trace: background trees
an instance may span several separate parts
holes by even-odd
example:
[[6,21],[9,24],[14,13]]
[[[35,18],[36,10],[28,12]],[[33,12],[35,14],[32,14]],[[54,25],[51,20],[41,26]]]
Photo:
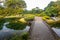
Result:
[[26,4],[24,0],[8,0],[5,2],[5,6],[14,8],[18,7],[16,8],[26,8]]
[[4,8],[2,7],[0,7],[0,14],[4,16],[17,15],[21,15],[19,14],[23,13],[25,7],[26,9],[26,4],[24,0],[6,0],[4,3]]
[[[52,15],[56,16],[60,15],[60,1],[54,2],[50,2],[50,4],[48,4],[48,6],[44,9],[46,10],[39,9],[38,7],[34,8],[31,10],[25,10],[26,6],[26,4],[24,0],[6,0],[4,3],[4,7],[0,6],[0,15],[6,16],[15,15],[26,14],[39,14],[39,17],[41,13],[41,16],[48,15],[48,16],[52,16]],[[22,15],[22,16],[23,16],[24,15]]]
[[50,3],[45,9],[45,13],[46,11],[47,15],[51,16],[51,14],[55,15],[56,16],[59,14],[60,10],[59,6],[60,8],[60,1],[56,1],[58,2],[50,2]]

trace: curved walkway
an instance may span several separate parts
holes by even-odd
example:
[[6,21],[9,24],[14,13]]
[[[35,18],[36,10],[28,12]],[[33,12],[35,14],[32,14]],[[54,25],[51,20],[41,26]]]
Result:
[[35,17],[35,19],[33,23],[31,24],[34,24],[30,27],[32,27],[30,38],[30,40],[58,40],[56,39],[55,39],[53,35],[47,25],[44,23],[43,22],[42,18],[38,17]]

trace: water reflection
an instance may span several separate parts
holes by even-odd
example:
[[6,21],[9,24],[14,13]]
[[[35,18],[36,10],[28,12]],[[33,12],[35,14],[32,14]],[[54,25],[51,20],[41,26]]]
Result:
[[4,31],[9,30],[11,30],[5,26],[9,24],[9,22],[7,22],[3,24],[3,29],[1,30],[6,30]]

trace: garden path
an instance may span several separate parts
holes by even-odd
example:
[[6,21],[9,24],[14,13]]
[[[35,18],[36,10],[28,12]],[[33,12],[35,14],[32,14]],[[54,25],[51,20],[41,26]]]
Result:
[[31,32],[30,39],[28,40],[57,40],[52,33],[48,27],[43,21],[41,17],[35,17],[34,22],[33,20],[32,24],[31,28],[32,27],[30,34]]

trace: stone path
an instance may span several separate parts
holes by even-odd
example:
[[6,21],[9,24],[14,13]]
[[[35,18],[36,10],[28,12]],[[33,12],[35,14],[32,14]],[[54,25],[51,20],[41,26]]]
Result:
[[44,24],[42,18],[38,17],[35,17],[35,19],[34,23],[31,24],[33,24],[30,37],[30,40],[56,40],[52,34],[50,30],[47,26],[48,25]]

